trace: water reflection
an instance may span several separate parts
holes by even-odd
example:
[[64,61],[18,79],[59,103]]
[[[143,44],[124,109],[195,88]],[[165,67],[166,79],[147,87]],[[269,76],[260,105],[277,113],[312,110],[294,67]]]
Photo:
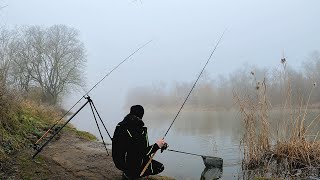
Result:
[[[232,111],[221,111],[217,112],[185,112],[181,113],[174,123],[172,127],[177,134],[195,136],[199,135],[206,135],[219,132],[218,133],[229,136],[234,136],[238,140],[241,123],[238,112]],[[172,112],[146,112],[144,119],[145,124],[150,128],[157,128],[157,130],[161,129],[167,130],[171,123],[175,114]]]
[[210,157],[202,156],[203,161],[205,165],[205,168],[201,174],[201,176],[200,180],[213,180],[218,179],[222,177],[223,161],[223,159],[218,157]]
[[223,169],[221,168],[208,168],[206,167],[201,174],[200,180],[216,180],[221,178],[223,173]]
[[[221,157],[225,160],[224,165],[224,171],[229,174],[237,171],[238,167],[233,165],[239,163],[239,148],[237,145],[239,142],[239,129],[241,121],[238,121],[237,112],[225,112],[184,112],[179,115],[165,139],[169,143],[170,149],[179,150],[199,154],[211,156]],[[192,179],[199,179],[205,168],[201,158],[188,155],[180,154],[169,152],[163,152],[156,155],[155,159],[161,161],[165,166],[165,171],[161,174],[173,177],[179,180]],[[154,112],[146,111],[143,119],[148,129],[150,143],[155,142],[155,140],[163,136],[169,127],[174,117],[176,112]],[[90,109],[83,109],[74,121],[73,121],[78,128],[94,133],[98,137],[100,137]],[[102,115],[104,121],[111,135],[113,134],[114,128],[119,121],[121,121],[126,114],[126,112],[109,112],[106,114]],[[210,173],[211,171],[207,168],[206,172]],[[109,138],[105,136],[107,143]]]
[[[241,156],[243,155],[240,151],[239,144],[242,133],[242,121],[238,111],[194,112],[188,111],[182,111],[165,138],[169,145],[170,149],[189,152],[203,155],[220,157],[224,159],[223,166],[223,176],[221,170],[221,175],[223,179],[238,179],[238,175],[241,174]],[[217,170],[211,170],[205,167],[201,158],[188,155],[166,151],[158,154],[154,157],[165,165],[165,171],[161,174],[170,176],[179,180],[192,179],[199,179],[200,176],[207,178],[215,172],[220,172]],[[153,112],[146,110],[143,120],[148,128],[150,143],[154,142],[165,134],[177,112]],[[76,117],[72,122],[82,130],[88,131],[94,134],[98,137],[100,136],[93,118],[90,108],[84,108]],[[111,135],[117,123],[121,121],[128,112],[126,111],[122,112],[118,110],[113,111],[110,110],[106,111],[101,111],[103,119]],[[276,130],[275,125],[281,124],[285,120],[291,120],[293,116],[297,118],[296,114],[293,115],[288,112],[276,111],[272,111],[270,114],[272,129]],[[311,112],[306,115],[306,123],[309,123],[318,116],[319,112]],[[320,124],[316,121],[309,130],[320,129]],[[108,136],[104,136],[108,143],[109,141]],[[213,178],[220,176],[212,176]]]
[[[229,174],[236,172],[240,167],[238,165],[240,160],[239,153],[239,145],[240,135],[239,137],[241,122],[239,120],[238,113],[233,111],[222,111],[218,112],[184,112],[179,115],[165,139],[169,144],[170,149],[183,151],[210,156],[222,157],[226,163],[224,169]],[[222,176],[222,163],[218,170],[214,168],[204,167],[204,165],[201,158],[188,155],[165,152],[165,153],[157,155],[156,159],[165,164],[165,170],[163,174],[171,176],[177,179],[199,179],[200,175],[207,179],[214,179]],[[163,136],[170,125],[175,115],[175,112],[146,112],[145,114],[144,121],[149,128],[149,140],[151,141]],[[235,179],[232,177],[227,177],[227,179]]]

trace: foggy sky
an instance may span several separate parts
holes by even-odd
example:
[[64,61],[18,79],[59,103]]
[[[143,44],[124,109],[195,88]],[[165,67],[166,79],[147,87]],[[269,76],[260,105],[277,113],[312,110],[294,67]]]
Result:
[[[0,5],[9,5],[0,11],[0,24],[11,28],[22,25],[37,25],[50,26],[56,24],[64,24],[79,30],[81,39],[84,43],[87,53],[88,60],[86,73],[87,79],[87,89],[89,89],[105,75],[110,70],[140,46],[150,40],[154,41],[139,52],[102,82],[91,94],[92,98],[104,111],[101,117],[109,117],[110,113],[121,109],[127,92],[130,88],[149,85],[160,82],[170,83],[178,81],[193,82],[196,78],[222,32],[227,28],[227,31],[223,39],[206,70],[213,77],[223,74],[227,74],[247,63],[264,67],[275,67],[279,65],[283,49],[289,64],[298,68],[311,51],[319,50],[320,35],[320,24],[318,20],[320,16],[320,1],[316,0],[258,0],[232,0],[163,0],[159,1],[151,0],[134,1],[128,0],[98,0],[94,1],[66,0],[45,1],[41,0],[1,0]],[[69,95],[66,103],[71,106],[82,96],[81,92],[77,94]],[[122,112],[115,117],[122,116]]]

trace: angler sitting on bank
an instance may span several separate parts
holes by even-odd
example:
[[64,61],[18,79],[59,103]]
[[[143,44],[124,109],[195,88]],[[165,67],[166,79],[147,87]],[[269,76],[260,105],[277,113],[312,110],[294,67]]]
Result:
[[[112,155],[115,166],[119,169],[123,171],[123,178],[130,179],[135,179],[140,177],[140,174],[154,152],[155,153],[160,148],[164,149],[168,146],[163,139],[159,139],[156,143],[150,146],[149,145],[147,130],[147,127],[144,127],[144,123],[142,120],[144,113],[144,108],[140,105],[135,105],[130,108],[130,112],[116,127],[113,138],[112,143]],[[164,169],[163,164],[157,161],[153,160],[143,175],[144,176],[153,175],[161,173]]]

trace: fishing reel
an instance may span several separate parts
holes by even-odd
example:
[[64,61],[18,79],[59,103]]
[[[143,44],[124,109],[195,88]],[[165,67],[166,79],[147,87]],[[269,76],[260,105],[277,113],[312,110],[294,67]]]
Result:
[[38,151],[40,149],[40,145],[38,144],[34,144],[29,146],[32,146],[35,151]]
[[168,148],[168,144],[167,143],[163,143],[165,144],[161,147],[161,153]]
[[54,133],[60,130],[61,127],[60,126],[56,126],[52,131]]

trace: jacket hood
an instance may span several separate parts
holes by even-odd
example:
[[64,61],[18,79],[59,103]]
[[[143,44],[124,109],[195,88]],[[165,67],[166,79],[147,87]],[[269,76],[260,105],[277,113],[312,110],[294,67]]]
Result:
[[125,119],[118,124],[122,126],[123,125],[131,127],[142,127],[144,126],[144,122],[138,117],[132,114],[129,114],[124,118]]
[[144,112],[144,108],[140,105],[134,105],[132,106],[131,106],[130,110],[130,114],[134,115],[140,118],[141,119],[143,118]]

